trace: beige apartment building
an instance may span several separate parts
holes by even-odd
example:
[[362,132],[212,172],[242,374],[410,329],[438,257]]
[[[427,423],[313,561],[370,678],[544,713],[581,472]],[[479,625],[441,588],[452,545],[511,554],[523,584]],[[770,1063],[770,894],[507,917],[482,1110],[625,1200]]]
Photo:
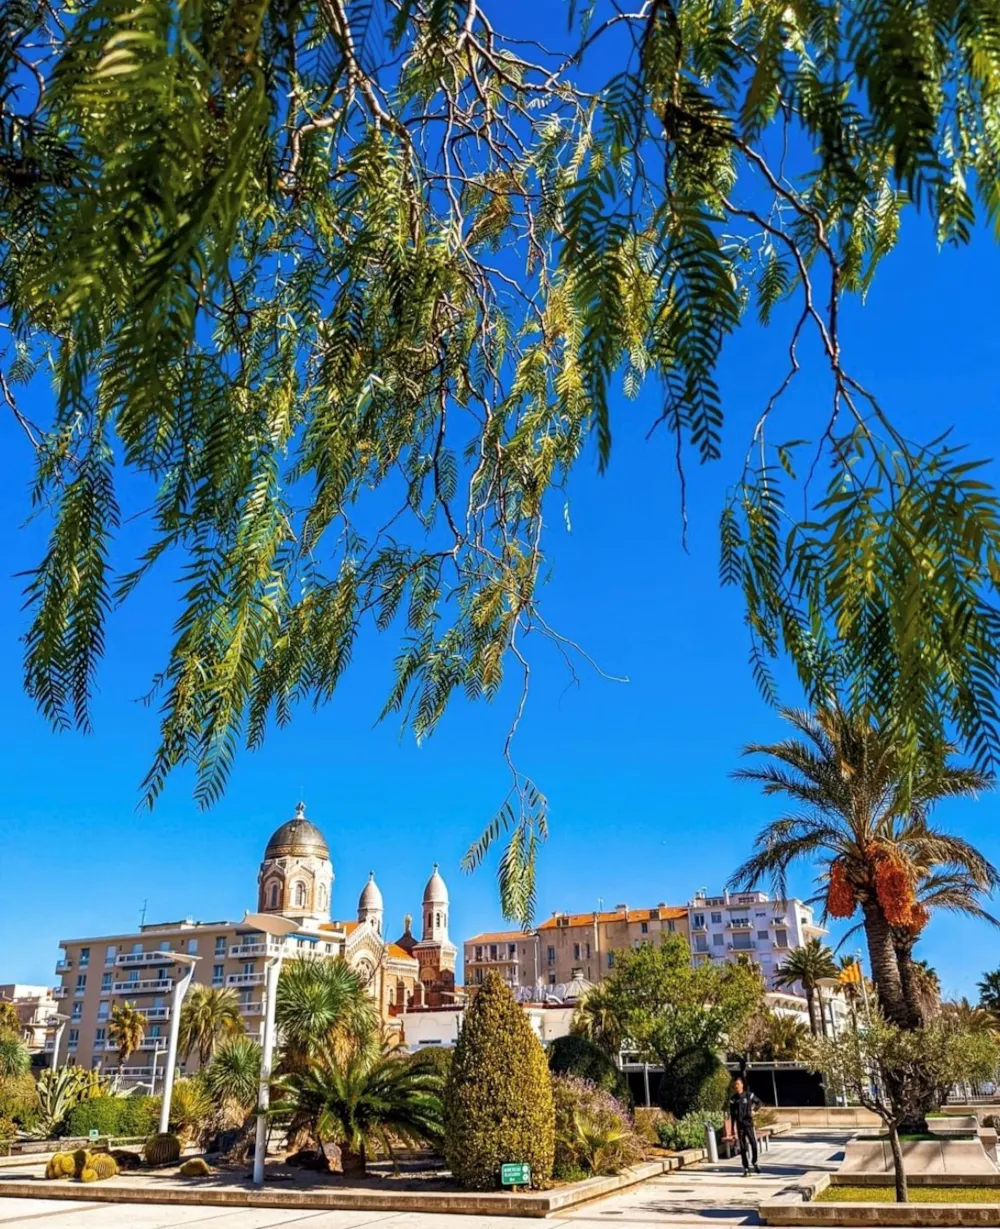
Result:
[[645,942],[656,941],[662,934],[677,933],[689,938],[687,909],[660,904],[654,907],[634,909],[625,904],[618,905],[612,910],[573,914],[557,912],[531,932],[511,931],[475,935],[464,943],[466,985],[482,984],[485,973],[491,969],[497,970],[512,987],[541,989],[563,986],[582,980],[595,984],[601,982],[613,970],[615,952],[634,948]]
[[[298,922],[299,930],[279,942],[243,923],[184,920],[143,925],[138,932],[61,941],[64,955],[56,967],[62,983],[54,991],[56,1009],[66,1018],[57,1059],[117,1074],[130,1083],[154,1083],[167,1047],[175,983],[186,971],[175,959],[176,952],[198,957],[193,982],[234,991],[250,1036],[263,1033],[265,958],[279,952],[285,957],[343,957],[350,963],[375,999],[389,1029],[399,1028],[399,1015],[408,1007],[443,1005],[453,1001],[457,950],[448,937],[449,896],[436,864],[423,893],[420,939],[411,934],[409,914],[397,941],[385,940],[383,898],[372,872],[359,898],[356,920],[342,922],[331,919],[334,873],[327,842],[300,805],[294,818],[281,825],[269,839],[258,875],[258,911],[278,914]],[[134,1004],[148,1021],[142,1044],[120,1073],[110,1030],[112,1007],[125,1001]],[[179,1056],[179,1069],[194,1070],[197,1055],[186,1062]],[[51,1053],[55,1037],[50,1035],[45,1047]]]
[[57,1010],[53,987],[12,983],[0,984],[0,1002],[8,1002],[14,1005],[20,1021],[22,1039],[31,1052],[40,1051],[44,1046],[50,1020]]

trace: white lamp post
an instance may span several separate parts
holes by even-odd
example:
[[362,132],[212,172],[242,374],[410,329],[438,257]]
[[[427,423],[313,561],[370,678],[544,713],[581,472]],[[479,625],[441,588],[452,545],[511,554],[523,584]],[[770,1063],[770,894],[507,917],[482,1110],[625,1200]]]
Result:
[[171,1017],[168,1046],[164,1073],[159,1130],[161,1134],[166,1133],[169,1127],[169,1118],[178,1044],[181,1006],[193,977],[194,969],[200,957],[183,953],[170,953],[172,961],[187,967],[182,976],[175,981],[171,1002]]
[[[267,1113],[269,1106],[269,1089],[274,1045],[275,1023],[275,1002],[282,955],[280,947],[276,953],[265,956],[265,1017],[258,1097],[258,1104],[253,1171],[254,1185],[262,1185],[264,1181],[264,1167],[267,1132]],[[276,939],[283,939],[301,928],[298,923],[281,915],[265,913],[246,913],[242,925]]]
[[51,1064],[53,1070],[57,1067],[59,1050],[63,1033],[70,1017],[60,1013],[56,1013],[49,1017],[47,1022],[49,1026],[55,1026],[55,1031]]

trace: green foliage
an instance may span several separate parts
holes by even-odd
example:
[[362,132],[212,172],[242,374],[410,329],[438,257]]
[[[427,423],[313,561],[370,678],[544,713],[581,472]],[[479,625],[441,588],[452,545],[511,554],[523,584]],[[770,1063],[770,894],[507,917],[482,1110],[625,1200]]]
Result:
[[202,1177],[211,1175],[213,1171],[206,1161],[200,1157],[195,1157],[186,1161],[180,1166],[179,1171],[180,1176],[187,1177]]
[[286,1066],[311,1059],[327,1047],[332,1047],[342,1054],[368,1045],[376,1054],[381,1047],[378,1012],[373,999],[345,960],[301,959],[284,962],[279,980],[276,1002],[276,1020],[284,1041]]
[[710,1125],[717,1133],[722,1130],[724,1123],[724,1116],[722,1112],[701,1110],[690,1113],[676,1121],[664,1120],[657,1125],[660,1146],[676,1151],[692,1148],[703,1148],[705,1144],[705,1132],[706,1124]]
[[[152,689],[161,697],[161,741],[144,786],[151,804],[177,764],[192,763],[202,805],[220,796],[241,740],[254,747],[301,702],[332,698],[365,625],[398,637],[397,674],[384,708],[426,738],[455,694],[495,698],[510,666],[527,686],[526,642],[560,636],[539,611],[547,535],[581,455],[612,460],[614,385],[630,399],[656,386],[650,422],[669,436],[679,464],[719,457],[725,420],[717,373],[724,345],[748,309],[783,332],[776,346],[794,362],[756,419],[749,456],[722,515],[722,578],[743,590],[756,680],[773,699],[772,657],[787,651],[809,697],[862,698],[910,756],[953,728],[981,768],[998,759],[998,500],[977,469],[942,441],[913,445],[851,373],[838,327],[845,295],[864,298],[908,211],[921,207],[931,242],[958,244],[1000,217],[1000,44],[990,0],[943,12],[890,0],[709,6],[690,0],[622,13],[605,0],[571,8],[565,53],[546,53],[511,16],[440,5],[146,5],[111,0],[57,0],[52,8],[18,4],[4,28],[7,121],[0,129],[0,280],[5,308],[3,395],[38,448],[35,502],[53,518],[48,546],[27,584],[26,688],[54,726],[87,726],[109,609],[171,555],[183,571],[174,641]],[[507,913],[527,920],[534,902],[534,858],[546,832],[546,800],[511,762],[511,794],[469,854],[474,863],[505,836],[499,876]],[[816,409],[784,409],[807,333],[829,378]],[[38,427],[17,408],[16,392],[38,372],[55,381],[55,415]],[[115,533],[127,518],[139,557],[116,573]],[[808,485],[815,468],[830,475],[825,493]]]
[[444,1110],[446,1162],[461,1186],[476,1190],[499,1188],[501,1165],[506,1162],[525,1162],[531,1165],[533,1186],[545,1186],[551,1177],[554,1158],[554,1115],[551,1080],[543,1049],[511,991],[495,973],[490,972],[466,1011],[446,1089]]
[[217,1107],[232,1103],[247,1111],[257,1100],[260,1078],[261,1054],[260,1046],[251,1038],[245,1035],[229,1037],[220,1044],[210,1064],[199,1075]]
[[17,1039],[21,1039],[22,1025],[18,1009],[15,1003],[5,999],[0,1001],[0,1037],[11,1036]]
[[692,1111],[724,1112],[732,1089],[732,1078],[729,1072],[721,1062],[717,1062],[710,1074],[702,1079],[693,1098]]
[[719,1051],[738,1047],[763,997],[759,973],[748,965],[735,963],[718,966],[708,961],[694,965],[686,939],[670,934],[659,945],[645,944],[636,950],[618,953],[613,973],[603,982],[609,1005],[630,1043],[641,1054],[663,1066],[660,1103],[680,1117],[696,1104],[703,1083],[716,1073]]
[[119,1171],[116,1161],[109,1153],[97,1152],[90,1155],[90,1168],[96,1173],[99,1180],[104,1180],[116,1176]]
[[432,1072],[442,1080],[442,1088],[450,1073],[454,1054],[451,1048],[436,1046],[425,1046],[408,1056],[407,1061],[416,1068]]
[[108,1041],[117,1047],[119,1054],[119,1063],[121,1067],[125,1066],[129,1058],[138,1048],[144,1039],[147,1022],[146,1016],[136,1008],[135,1004],[127,1001],[112,1004],[110,1020],[107,1031]]
[[214,1106],[213,1098],[202,1078],[175,1080],[171,1096],[169,1129],[183,1140],[194,1138],[198,1135],[212,1117]]
[[979,991],[979,1005],[1000,1018],[1000,969],[983,974],[983,979],[976,984]]
[[27,1048],[19,1037],[8,1034],[0,1034],[0,1080],[21,1076],[28,1072],[30,1068],[30,1056]]
[[806,1051],[811,1033],[810,1029],[792,1015],[773,1011],[765,1006],[754,1023],[752,1038],[748,1046],[748,1058],[754,1062],[783,1062],[800,1060]]
[[63,1133],[69,1115],[75,1105],[106,1095],[110,1083],[96,1072],[77,1067],[67,1067],[47,1069],[39,1074],[36,1084],[37,1115],[31,1127],[32,1134],[40,1138],[47,1138]]
[[178,1041],[179,1051],[187,1058],[197,1048],[200,1066],[205,1066],[209,1061],[216,1046],[221,1039],[245,1032],[236,991],[232,989],[195,985],[190,990],[181,1010]]
[[67,1118],[66,1133],[71,1136],[84,1137],[92,1130],[97,1130],[101,1136],[124,1138],[146,1137],[155,1130],[159,1118],[160,1098],[133,1094],[126,1096],[100,1096],[82,1101],[71,1109]]
[[149,1138],[145,1143],[143,1151],[146,1162],[151,1165],[157,1166],[177,1163],[181,1153],[181,1144],[177,1136],[170,1133],[157,1133]]
[[775,971],[775,987],[793,989],[797,984],[801,984],[806,996],[811,1029],[814,1033],[826,1031],[826,1024],[821,1005],[817,1002],[820,980],[838,978],[840,971],[834,959],[832,951],[817,938],[813,938],[791,952]]
[[619,1173],[638,1161],[642,1154],[642,1147],[627,1107],[607,1091],[587,1080],[574,1075],[561,1074],[553,1076],[552,1089],[555,1112],[555,1132],[556,1148],[553,1172],[555,1177],[567,1180],[575,1177]]
[[601,1049],[613,1060],[617,1059],[621,1050],[623,1039],[621,1024],[609,1003],[608,994],[605,983],[599,983],[591,988],[577,1005],[571,1021],[571,1034],[585,1038]]
[[316,1138],[322,1141],[334,1140],[343,1147],[345,1173],[349,1168],[351,1158],[356,1158],[357,1168],[363,1175],[371,1147],[378,1144],[392,1156],[395,1142],[408,1146],[439,1141],[443,1134],[441,1095],[444,1087],[442,1078],[431,1070],[386,1050],[373,1058],[364,1048],[341,1060],[331,1053],[309,1060],[308,1065],[283,1077],[278,1084],[283,1099],[276,1112],[290,1111],[306,1118],[311,1123]]
[[36,1081],[29,1073],[15,1076],[0,1077],[0,1117],[13,1120],[25,1127],[30,1127],[37,1118],[39,1109]]
[[16,1138],[17,1132],[17,1126],[13,1119],[7,1118],[0,1116],[0,1142],[8,1142]]
[[634,1103],[626,1078],[602,1049],[584,1037],[572,1034],[554,1040],[547,1049],[549,1068],[555,1074],[577,1076],[606,1091],[630,1109]]

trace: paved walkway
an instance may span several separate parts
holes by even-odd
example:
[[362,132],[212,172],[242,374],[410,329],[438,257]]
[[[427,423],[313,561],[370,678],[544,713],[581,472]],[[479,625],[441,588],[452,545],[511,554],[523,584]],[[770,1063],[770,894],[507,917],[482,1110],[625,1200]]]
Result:
[[[759,1224],[756,1209],[761,1201],[794,1187],[797,1178],[808,1171],[837,1168],[849,1131],[800,1131],[774,1140],[769,1151],[761,1153],[761,1175],[743,1179],[739,1158],[693,1169],[673,1172],[618,1195],[548,1218],[562,1229],[596,1229],[600,1225],[617,1225],[646,1229],[657,1225],[698,1227]],[[194,1206],[86,1203],[1,1198],[0,1203],[0,1229],[23,1226],[27,1229],[171,1229],[175,1226],[198,1226],[202,1229],[268,1229],[294,1225],[296,1229],[359,1229],[364,1225],[382,1229],[462,1229],[474,1223],[475,1229],[540,1229],[546,1222],[527,1218],[497,1217],[461,1217],[440,1214],[216,1208]]]

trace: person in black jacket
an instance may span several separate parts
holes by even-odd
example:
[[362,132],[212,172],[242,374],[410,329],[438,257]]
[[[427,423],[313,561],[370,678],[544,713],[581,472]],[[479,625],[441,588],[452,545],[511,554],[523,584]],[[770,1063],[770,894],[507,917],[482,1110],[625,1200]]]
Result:
[[732,1129],[738,1140],[743,1167],[744,1177],[749,1176],[751,1162],[755,1173],[759,1173],[758,1156],[758,1147],[753,1118],[754,1111],[761,1107],[762,1103],[757,1096],[745,1088],[743,1080],[737,1076],[733,1084],[733,1093],[729,1102],[729,1113]]

